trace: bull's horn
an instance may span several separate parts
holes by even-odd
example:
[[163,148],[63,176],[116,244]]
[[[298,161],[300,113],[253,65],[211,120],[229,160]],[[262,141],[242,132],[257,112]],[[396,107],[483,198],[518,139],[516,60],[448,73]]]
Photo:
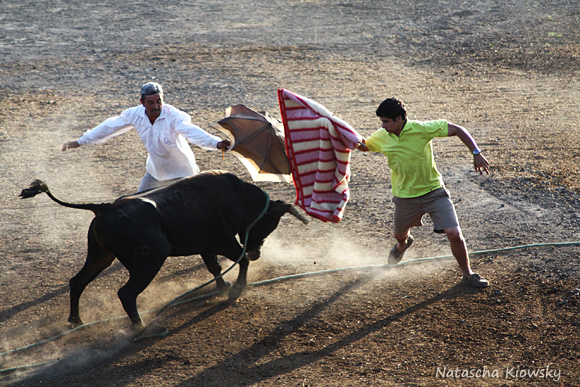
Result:
[[308,224],[309,221],[303,215],[299,213],[295,207],[291,205],[289,208],[288,212],[297,218],[305,224]]

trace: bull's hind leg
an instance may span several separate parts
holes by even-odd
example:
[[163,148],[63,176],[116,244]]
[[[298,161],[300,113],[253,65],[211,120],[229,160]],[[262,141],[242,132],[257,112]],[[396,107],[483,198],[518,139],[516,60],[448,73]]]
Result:
[[83,324],[79,311],[79,301],[82,294],[87,285],[91,282],[105,269],[111,265],[115,258],[114,254],[104,250],[101,246],[95,239],[91,231],[89,232],[88,243],[88,250],[86,262],[81,270],[69,281],[70,289],[70,312],[68,320],[72,327],[78,326]]
[[226,281],[220,276],[222,268],[217,258],[217,255],[213,254],[201,254],[205,264],[209,271],[216,279],[216,284],[218,291],[222,292],[226,292],[230,287],[230,283]]
[[144,262],[140,262],[139,265],[127,265],[119,256],[119,258],[129,271],[130,277],[128,281],[118,292],[119,299],[120,299],[124,309],[130,318],[133,328],[136,329],[143,326],[143,322],[138,312],[137,305],[137,297],[150,283],[159,271],[165,261],[165,257],[160,257],[157,259],[148,260]]

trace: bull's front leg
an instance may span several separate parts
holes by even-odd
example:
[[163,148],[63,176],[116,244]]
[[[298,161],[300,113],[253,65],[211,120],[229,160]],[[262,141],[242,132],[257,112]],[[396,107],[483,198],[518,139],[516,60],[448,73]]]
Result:
[[217,258],[216,254],[203,253],[201,255],[204,262],[209,271],[216,279],[216,287],[220,293],[226,293],[230,288],[230,283],[224,280],[222,276],[220,276],[222,268]]
[[236,299],[239,297],[246,286],[247,282],[247,274],[249,263],[248,259],[244,256],[239,263],[239,272],[238,277],[236,281],[229,291],[229,299],[232,300]]
[[[237,241],[235,235],[228,235],[220,240],[219,245],[213,246],[209,246],[214,248],[217,253],[226,257],[235,262],[238,260],[244,251],[241,245]],[[239,260],[239,274],[237,279],[233,286],[229,290],[229,299],[233,300],[239,297],[246,285],[246,279],[249,263],[247,253]],[[244,240],[244,234],[240,232],[240,238]]]

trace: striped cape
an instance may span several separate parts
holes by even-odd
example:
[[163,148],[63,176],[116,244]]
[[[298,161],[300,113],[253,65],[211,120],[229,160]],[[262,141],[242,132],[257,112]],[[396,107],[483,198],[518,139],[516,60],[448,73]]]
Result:
[[293,181],[296,188],[296,204],[305,210],[306,214],[324,221],[329,221],[337,223],[342,219],[349,196],[348,182],[350,177],[350,169],[349,165],[351,152],[363,138],[349,124],[335,116],[323,106],[314,101],[284,89],[278,89],[278,96],[285,136],[286,150],[291,165]]

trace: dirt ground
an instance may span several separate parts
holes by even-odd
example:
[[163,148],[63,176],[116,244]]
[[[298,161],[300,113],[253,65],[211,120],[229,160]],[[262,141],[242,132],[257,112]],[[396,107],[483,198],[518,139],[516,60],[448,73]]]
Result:
[[[111,1],[81,2],[27,0],[0,3],[0,182],[0,338],[0,386],[452,386],[580,385],[580,246],[580,147],[580,9],[576,1],[417,1],[277,0],[130,2]],[[288,216],[267,240],[260,260],[250,264],[248,289],[233,303],[212,296],[157,312],[160,307],[211,278],[199,257],[171,257],[138,302],[145,320],[170,329],[167,336],[128,341],[128,323],[116,294],[128,274],[117,262],[88,287],[81,300],[81,315],[88,325],[77,331],[68,331],[68,280],[79,271],[85,259],[86,233],[93,214],[60,207],[43,195],[23,202],[17,195],[36,177],[46,181],[55,195],[70,202],[104,202],[135,191],[143,174],[146,153],[134,131],[97,146],[61,153],[60,146],[108,117],[137,104],[139,86],[152,79],[163,83],[167,102],[190,113],[194,122],[218,135],[209,125],[223,117],[225,108],[238,103],[279,116],[276,89],[285,88],[318,101],[367,136],[380,126],[373,112],[382,100],[393,95],[405,101],[411,119],[446,119],[469,128],[492,165],[490,176],[473,173],[470,154],[457,138],[435,139],[436,160],[453,197],[475,270],[490,280],[493,286],[480,290],[460,285],[460,273],[444,237],[431,232],[430,223],[413,230],[416,242],[403,259],[434,258],[393,268],[384,267],[391,244],[392,209],[389,172],[383,155],[353,152],[351,198],[339,225],[313,220],[305,226]],[[201,169],[226,169],[249,181],[249,174],[233,156],[193,148]],[[294,202],[295,192],[292,184],[258,183],[274,198]],[[324,271],[267,283],[263,280]]]

